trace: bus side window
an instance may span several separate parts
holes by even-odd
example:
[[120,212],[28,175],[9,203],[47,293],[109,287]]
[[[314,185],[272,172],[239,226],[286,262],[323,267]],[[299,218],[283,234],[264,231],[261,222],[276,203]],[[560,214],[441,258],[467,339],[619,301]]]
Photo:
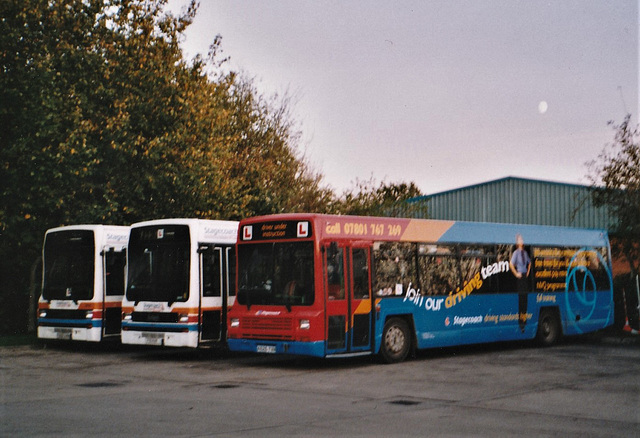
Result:
[[[498,293],[498,275],[509,270],[508,263],[498,264],[497,261],[494,246],[482,245],[471,245],[460,248],[460,265],[462,277],[462,287],[464,288],[468,284],[475,284],[472,291],[474,294],[483,293]],[[481,281],[475,283],[476,278]]]
[[353,294],[355,299],[364,299],[369,298],[369,276],[367,258],[367,251],[364,249],[353,249],[353,276],[354,290]]
[[228,296],[236,296],[236,281],[235,283],[236,275],[236,262],[235,249],[232,245],[231,247],[226,247],[225,250],[227,260],[226,260],[228,272],[229,285]]
[[590,261],[588,267],[594,278],[597,290],[605,290],[610,287],[610,280],[608,270],[608,253],[606,248],[595,248],[590,257]]
[[[500,274],[494,275],[497,279],[497,292],[502,293],[514,293],[517,289],[517,281],[515,277],[510,270],[501,270]],[[497,245],[497,252],[496,261],[499,265],[510,261],[514,246],[515,245]]]
[[549,247],[533,247],[532,255],[534,287],[536,292],[549,292],[564,291],[568,284],[570,291],[585,289],[592,290],[605,290],[609,288],[609,276],[607,272],[607,248]]
[[111,296],[124,295],[124,291],[125,279],[124,281],[126,257],[124,251],[108,251],[105,256],[106,272],[106,283],[105,287],[106,295]]
[[457,258],[455,247],[443,245],[432,245],[420,244],[418,250],[418,263],[420,271],[420,282],[426,295],[445,295],[451,292],[455,292],[456,288],[460,286],[460,271],[458,257]]
[[326,275],[328,298],[330,300],[341,300],[345,298],[344,279],[344,267],[343,248],[337,247],[337,245],[331,245],[327,250],[327,267],[325,275]]
[[202,296],[214,296],[218,297],[221,296],[220,281],[220,252],[211,247],[202,253]]
[[415,252],[415,243],[393,242],[376,242],[373,247],[374,281],[373,289],[378,296],[401,296],[405,294],[409,288],[420,289],[419,280],[416,273]]

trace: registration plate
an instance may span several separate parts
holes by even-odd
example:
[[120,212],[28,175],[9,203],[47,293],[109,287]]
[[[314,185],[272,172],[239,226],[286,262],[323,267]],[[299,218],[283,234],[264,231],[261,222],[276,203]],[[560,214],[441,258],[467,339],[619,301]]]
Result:
[[256,351],[259,353],[264,353],[275,354],[276,352],[276,346],[270,345],[257,345],[257,347]]
[[142,332],[140,336],[144,343],[148,344],[149,345],[161,345],[163,340],[164,340],[164,334],[162,333],[146,333]]
[[55,328],[54,331],[55,335],[57,339],[70,340],[71,340],[72,336],[72,329],[70,328]]

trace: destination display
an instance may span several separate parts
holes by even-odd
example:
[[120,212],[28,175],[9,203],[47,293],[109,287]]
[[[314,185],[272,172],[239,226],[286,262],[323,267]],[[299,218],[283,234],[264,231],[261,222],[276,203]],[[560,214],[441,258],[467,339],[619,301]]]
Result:
[[240,237],[242,241],[260,241],[265,240],[296,239],[312,237],[312,228],[309,221],[279,221],[275,222],[260,223],[248,225],[244,225],[240,231],[241,233]]

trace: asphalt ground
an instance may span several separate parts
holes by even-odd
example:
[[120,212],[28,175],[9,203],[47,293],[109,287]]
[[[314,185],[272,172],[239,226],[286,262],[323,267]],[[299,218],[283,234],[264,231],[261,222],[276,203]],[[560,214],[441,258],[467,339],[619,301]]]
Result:
[[568,339],[551,348],[538,348],[529,343],[501,343],[423,351],[403,364],[383,365],[373,357],[330,360],[230,353],[223,348],[195,350],[129,347],[131,346],[53,343],[0,348],[0,437],[25,436],[229,436],[490,436],[625,437],[640,436],[640,342],[638,337],[596,334]]

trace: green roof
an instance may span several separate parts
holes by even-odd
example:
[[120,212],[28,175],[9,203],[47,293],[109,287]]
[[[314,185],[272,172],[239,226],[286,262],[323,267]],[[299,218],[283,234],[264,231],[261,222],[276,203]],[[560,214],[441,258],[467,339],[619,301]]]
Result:
[[[456,220],[463,221],[565,226],[583,228],[596,228],[609,230],[612,222],[606,208],[596,208],[592,203],[590,186],[521,178],[512,176],[411,199],[407,202],[412,205],[413,216],[420,215],[425,211],[430,219]],[[416,204],[423,204],[425,208],[415,209]]]

